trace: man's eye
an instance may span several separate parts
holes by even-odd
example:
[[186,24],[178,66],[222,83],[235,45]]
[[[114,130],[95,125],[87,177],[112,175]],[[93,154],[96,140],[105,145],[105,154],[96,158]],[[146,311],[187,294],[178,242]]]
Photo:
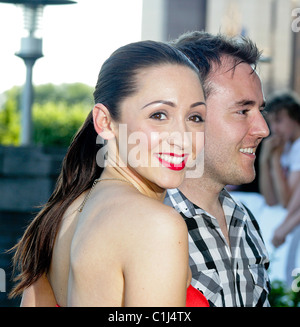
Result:
[[200,123],[205,121],[204,120],[201,115],[193,115],[188,118],[191,122],[192,121],[196,123]]
[[241,115],[245,115],[249,110],[250,109],[245,109],[237,111],[237,113]]
[[152,119],[159,120],[163,120],[167,119],[167,117],[165,113],[159,112],[157,112],[153,114],[149,117]]

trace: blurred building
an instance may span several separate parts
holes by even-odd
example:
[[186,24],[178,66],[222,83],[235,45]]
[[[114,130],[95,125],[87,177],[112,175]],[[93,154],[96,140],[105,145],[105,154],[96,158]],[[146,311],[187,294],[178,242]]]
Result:
[[[298,23],[295,8],[299,8],[300,17],[300,0],[183,0],[143,0],[143,14],[142,39],[151,39],[165,41],[173,39],[185,32],[195,30],[205,30],[214,34],[220,32],[230,35],[238,35],[249,36],[263,52],[263,59],[259,66],[259,72],[262,78],[266,96],[275,90],[291,88],[300,93],[300,77],[298,73],[300,69],[300,31],[300,18]],[[299,26],[293,31],[292,26]]]
[[23,234],[25,228],[37,213],[42,205],[47,201],[53,191],[60,169],[62,161],[66,151],[64,148],[51,148],[31,146],[32,147],[12,147],[0,146],[0,252],[0,269],[5,272],[5,280],[1,279],[0,273],[0,307],[5,306],[19,306],[20,298],[8,299],[8,294],[11,290],[13,285],[12,276],[12,253],[6,252],[13,247]]

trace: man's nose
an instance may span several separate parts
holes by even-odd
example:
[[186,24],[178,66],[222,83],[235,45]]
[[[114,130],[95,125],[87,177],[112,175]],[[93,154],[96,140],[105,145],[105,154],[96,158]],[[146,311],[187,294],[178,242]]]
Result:
[[255,135],[260,138],[264,138],[268,136],[270,133],[270,131],[266,121],[260,111],[255,117],[253,120],[252,124],[252,128],[251,130],[253,135]]

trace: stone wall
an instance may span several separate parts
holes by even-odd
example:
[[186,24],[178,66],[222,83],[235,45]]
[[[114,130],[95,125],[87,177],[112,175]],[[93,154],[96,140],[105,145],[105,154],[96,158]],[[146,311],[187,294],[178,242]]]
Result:
[[26,227],[30,221],[38,211],[40,206],[46,202],[53,191],[61,166],[62,161],[66,151],[65,149],[59,149],[39,147],[4,147],[0,146],[0,273],[0,306],[18,306],[21,299],[8,300],[8,294],[12,286],[11,275],[11,260],[12,254],[5,252],[12,247],[22,235]]

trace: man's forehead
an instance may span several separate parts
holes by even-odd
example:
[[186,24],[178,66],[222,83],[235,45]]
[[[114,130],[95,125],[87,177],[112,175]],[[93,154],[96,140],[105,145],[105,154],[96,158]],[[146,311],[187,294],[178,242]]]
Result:
[[232,65],[222,66],[211,76],[206,85],[209,89],[209,93],[207,97],[208,102],[211,100],[218,98],[220,100],[226,101],[226,106],[224,102],[224,107],[253,106],[265,107],[265,99],[263,91],[262,84],[258,75],[249,64],[243,63],[238,64],[233,72]]
[[229,56],[222,56],[221,59],[219,63],[214,62],[211,67],[211,71],[208,78],[210,80],[212,80],[219,76],[226,75],[227,78],[234,78],[234,77],[236,70],[240,71],[240,67],[241,68],[250,75],[259,76],[257,72],[253,66],[237,58],[236,58]]

